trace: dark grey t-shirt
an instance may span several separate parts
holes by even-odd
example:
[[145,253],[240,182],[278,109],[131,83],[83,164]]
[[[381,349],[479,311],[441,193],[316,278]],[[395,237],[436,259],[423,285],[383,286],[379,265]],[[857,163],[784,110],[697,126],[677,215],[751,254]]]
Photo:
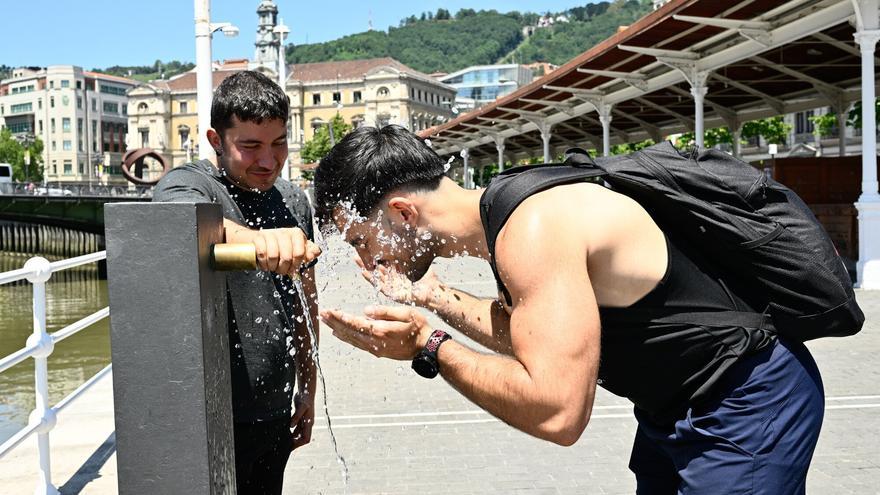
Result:
[[[236,422],[266,421],[290,415],[294,381],[294,361],[291,354],[299,345],[292,332],[295,318],[302,316],[298,298],[290,278],[260,271],[245,271],[227,273],[233,417]],[[173,169],[155,186],[153,202],[206,202],[220,204],[225,218],[253,229],[300,227],[311,240],[313,235],[311,208],[304,193],[287,181],[279,179],[273,188],[265,192],[246,191],[233,185],[209,161],[203,160]]]

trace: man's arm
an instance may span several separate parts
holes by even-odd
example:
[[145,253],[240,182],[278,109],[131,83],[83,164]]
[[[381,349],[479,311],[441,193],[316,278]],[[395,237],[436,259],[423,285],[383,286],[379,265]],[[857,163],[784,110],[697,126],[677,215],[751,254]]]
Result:
[[[529,434],[564,445],[570,445],[579,438],[591,414],[597,379],[600,341],[598,310],[587,271],[585,242],[565,224],[567,220],[554,209],[544,214],[522,206],[511,218],[496,253],[502,277],[514,300],[509,329],[514,357],[480,354],[454,341],[444,343],[439,350],[440,371],[444,378],[469,399],[509,424]],[[411,308],[368,308],[365,319],[326,310],[321,315],[339,338],[376,355],[399,359],[411,359],[426,342],[431,330],[424,317]],[[529,246],[527,253],[521,246]]]

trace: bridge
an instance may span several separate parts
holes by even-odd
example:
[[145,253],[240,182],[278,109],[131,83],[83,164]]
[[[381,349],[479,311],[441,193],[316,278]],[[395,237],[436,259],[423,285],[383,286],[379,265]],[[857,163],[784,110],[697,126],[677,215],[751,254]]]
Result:
[[0,184],[0,220],[28,223],[62,228],[99,235],[104,234],[104,205],[108,203],[123,202],[139,202],[150,201],[152,194],[152,188],[147,186],[115,186],[82,184],[72,185],[60,184],[38,185],[19,183]]

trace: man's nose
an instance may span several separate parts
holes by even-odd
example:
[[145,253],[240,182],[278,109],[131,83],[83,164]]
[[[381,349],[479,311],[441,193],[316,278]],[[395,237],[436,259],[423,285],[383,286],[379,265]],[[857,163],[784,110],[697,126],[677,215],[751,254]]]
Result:
[[257,159],[257,164],[264,168],[271,169],[275,167],[275,158],[272,152],[271,147],[264,147],[261,151]]

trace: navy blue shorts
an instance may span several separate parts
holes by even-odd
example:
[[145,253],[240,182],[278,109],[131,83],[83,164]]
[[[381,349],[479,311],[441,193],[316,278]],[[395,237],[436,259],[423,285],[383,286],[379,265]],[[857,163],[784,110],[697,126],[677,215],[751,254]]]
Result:
[[670,425],[657,426],[636,410],[639,422],[629,467],[637,477],[637,494],[772,494],[804,494],[807,472],[817,442],[824,414],[824,390],[816,364],[804,344],[778,341],[770,347],[744,359],[729,370],[716,387],[711,400],[689,409],[684,416]]

